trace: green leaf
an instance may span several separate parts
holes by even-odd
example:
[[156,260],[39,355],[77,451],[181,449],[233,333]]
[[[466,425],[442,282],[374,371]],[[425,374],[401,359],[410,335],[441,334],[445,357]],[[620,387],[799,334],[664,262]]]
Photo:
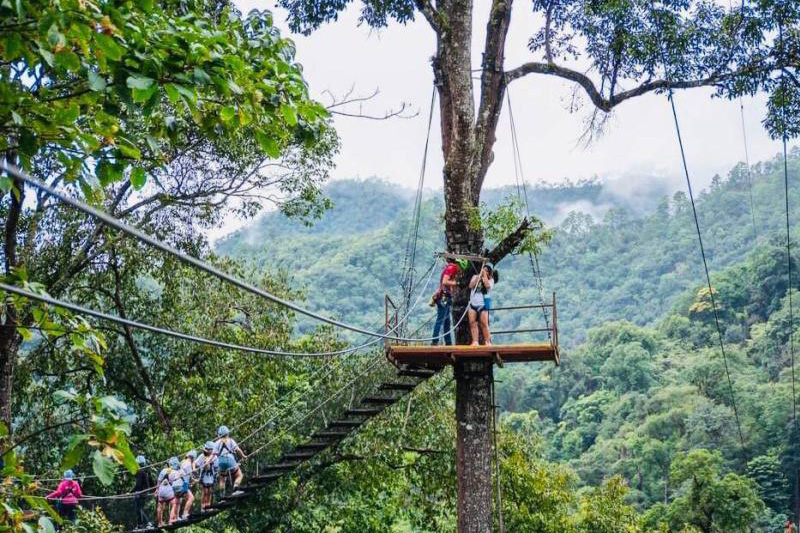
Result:
[[133,100],[136,102],[146,102],[152,98],[154,94],[158,91],[158,85],[152,85],[148,88],[144,89],[133,89],[132,92]]
[[240,106],[238,110],[239,120],[240,125],[245,126],[249,125],[252,121],[252,117],[247,111],[244,106]]
[[89,70],[87,74],[88,76],[89,88],[93,91],[100,92],[104,91],[107,87],[107,83],[105,79],[102,75],[98,73],[93,70]]
[[89,440],[90,436],[86,434],[79,434],[72,437],[68,446],[67,452],[62,459],[61,467],[64,469],[68,469],[73,467],[81,460],[86,449],[86,442]]
[[141,89],[143,90],[148,89],[154,84],[154,80],[148,77],[135,75],[132,75],[127,78],[126,82],[128,87],[132,89]]
[[144,169],[140,167],[136,167],[132,169],[130,177],[130,181],[135,190],[141,190],[146,183],[147,177],[146,173]]
[[12,110],[11,113],[12,119],[14,123],[18,125],[22,125],[23,124],[23,120],[21,116],[15,111]]
[[256,138],[263,151],[271,158],[276,158],[280,156],[280,147],[277,141],[272,137],[260,131],[256,131]]
[[296,109],[293,106],[284,104],[285,105],[281,105],[280,110],[284,118],[289,126],[295,126],[298,121]]
[[180,99],[180,94],[178,90],[176,84],[169,83],[164,86],[167,95],[171,103],[176,104]]
[[192,107],[196,106],[197,102],[197,95],[194,89],[179,85],[176,84],[175,86],[177,90],[184,99],[189,106]]
[[194,67],[194,78],[197,84],[202,85],[208,84],[212,81],[209,75],[203,69],[199,67]]
[[55,58],[54,54],[40,46],[39,53],[47,64],[51,67],[55,67]]
[[95,42],[100,49],[107,58],[116,61],[120,61],[125,53],[125,49],[115,42],[113,38],[103,33],[95,34]]
[[138,470],[138,466],[135,460],[135,457],[129,445],[125,434],[120,432],[117,436],[118,438],[116,448],[122,452],[122,465],[130,472],[135,474]]
[[55,61],[56,65],[71,72],[77,72],[81,66],[80,58],[73,51],[63,50],[55,54]]
[[99,451],[95,451],[93,454],[93,470],[99,481],[104,485],[110,485],[113,481],[116,470],[116,463],[111,459],[105,456]]
[[141,159],[142,154],[140,150],[135,146],[126,142],[122,142],[117,145],[118,150],[124,155],[131,158],[136,159]]
[[231,106],[225,106],[220,111],[220,117],[223,122],[228,122],[233,119],[236,114],[236,109]]
[[136,3],[139,8],[143,11],[148,12],[152,11],[152,10],[154,6],[154,0],[136,0]]

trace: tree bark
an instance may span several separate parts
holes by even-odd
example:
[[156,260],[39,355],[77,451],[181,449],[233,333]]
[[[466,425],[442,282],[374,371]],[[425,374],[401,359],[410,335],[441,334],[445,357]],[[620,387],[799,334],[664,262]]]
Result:
[[492,412],[491,389],[493,377],[493,361],[489,360],[475,361],[458,361],[455,366],[456,388],[457,457],[458,507],[458,533],[490,533],[492,526],[492,447],[491,420]]
[[[12,426],[13,378],[18,353],[22,340],[18,330],[18,313],[13,305],[5,304],[5,319],[0,328],[0,417],[11,434]],[[9,274],[12,269],[19,266],[17,251],[19,227],[25,192],[24,183],[14,178],[14,186],[17,192],[9,191],[10,199],[9,213],[7,217],[4,232],[5,273]],[[12,164],[16,163],[16,152],[10,151],[5,154],[7,161]]]

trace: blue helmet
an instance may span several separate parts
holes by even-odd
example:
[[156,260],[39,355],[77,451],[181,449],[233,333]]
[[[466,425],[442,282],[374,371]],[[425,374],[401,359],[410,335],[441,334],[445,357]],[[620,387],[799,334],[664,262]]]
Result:
[[219,427],[218,432],[218,437],[224,437],[228,436],[230,432],[227,426],[223,425]]
[[168,462],[169,466],[173,469],[178,469],[180,465],[180,463],[177,457],[171,457]]
[[209,441],[205,443],[204,447],[204,451],[213,451],[214,447],[214,443],[211,441]]
[[71,480],[73,480],[75,476],[73,470],[69,469],[70,470],[66,470],[63,475],[64,479]]
[[140,455],[136,457],[136,463],[141,467],[146,465],[146,460],[144,456]]
[[197,457],[197,453],[195,450],[191,450],[187,452],[186,456],[193,459]]

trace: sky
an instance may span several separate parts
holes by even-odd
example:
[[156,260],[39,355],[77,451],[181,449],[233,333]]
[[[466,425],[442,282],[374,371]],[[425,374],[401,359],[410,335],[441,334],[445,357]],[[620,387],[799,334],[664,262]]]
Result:
[[[296,42],[298,61],[302,64],[312,95],[324,103],[330,103],[329,92],[340,96],[352,89],[356,95],[368,95],[379,89],[379,95],[364,105],[363,112],[379,115],[404,103],[419,114],[413,118],[378,121],[337,116],[334,121],[343,145],[331,175],[333,179],[377,177],[415,189],[418,180],[425,138],[432,86],[430,60],[435,48],[434,34],[422,20],[405,26],[394,24],[380,32],[358,24],[358,1],[337,22],[324,26],[310,36],[290,35],[284,12],[274,6],[274,0],[234,0],[243,13],[253,9],[272,9],[276,25]],[[591,105],[587,102],[576,112],[570,112],[574,91],[573,84],[546,76],[529,76],[512,82],[510,92],[519,137],[525,179],[532,183],[596,177],[622,182],[652,175],[673,180],[677,189],[683,180],[676,136],[668,101],[664,95],[650,95],[626,101],[613,113],[603,136],[587,147],[579,142]],[[739,102],[713,98],[710,89],[679,92],[676,98],[692,179],[698,188],[707,185],[716,172],[724,176],[732,166],[746,158]],[[773,157],[781,149],[778,143],[769,139],[760,123],[765,113],[764,97],[743,99],[744,113],[750,157],[753,162]],[[507,70],[533,58],[525,44],[538,26],[527,1],[516,4],[507,42],[506,66]],[[487,188],[514,183],[507,106],[499,124],[494,163],[485,182]],[[438,116],[435,116],[425,187],[441,188],[442,155],[439,140]],[[489,1],[477,0],[475,17],[474,56],[477,68]]]

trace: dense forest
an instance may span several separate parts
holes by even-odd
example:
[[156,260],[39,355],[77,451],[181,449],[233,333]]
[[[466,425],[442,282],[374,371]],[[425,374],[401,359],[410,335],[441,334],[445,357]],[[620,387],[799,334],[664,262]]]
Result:
[[[444,195],[428,190],[422,200],[418,247],[411,262],[414,193],[377,180],[328,182],[341,145],[333,117],[367,101],[352,92],[325,105],[313,97],[292,43],[270,10],[242,13],[230,0],[6,0],[0,3],[0,200],[2,304],[0,316],[0,532],[120,533],[154,520],[153,486],[136,491],[134,483],[230,432],[239,444],[245,485],[219,488],[212,513],[191,514],[186,533],[384,533],[429,533],[469,529],[532,533],[778,533],[787,517],[800,515],[800,454],[796,413],[794,309],[798,280],[789,276],[784,228],[782,159],[736,167],[725,177],[715,177],[697,201],[714,287],[706,289],[688,196],[646,176],[527,187],[525,202],[516,187],[489,190],[496,132],[510,82],[528,76],[557,76],[587,94],[592,106],[586,134],[595,135],[617,104],[648,93],[709,85],[721,98],[768,94],[764,126],[774,138],[799,136],[800,3],[754,0],[726,9],[711,1],[533,2],[534,15],[547,23],[529,32],[530,63],[503,65],[512,2],[492,1],[482,63],[472,57],[473,3],[451,0],[280,1],[290,30],[309,34],[356,3],[360,22],[375,29],[420,18],[437,42],[432,72],[439,99]],[[498,371],[496,398],[491,360],[458,361],[439,373],[390,365],[379,342],[353,349],[363,338],[311,320],[302,305],[367,329],[382,327],[384,293],[398,300],[410,260],[420,304],[405,331],[429,331],[432,313],[426,305],[439,269],[432,256],[444,247],[471,253],[494,246],[504,242],[496,304],[538,303],[558,293],[562,364],[507,365]],[[788,164],[793,238],[800,201],[800,151],[793,151]],[[536,327],[547,317],[527,312],[496,315],[494,328]],[[216,244],[207,235],[233,217],[249,225]],[[465,486],[483,507],[465,512]],[[521,218],[523,203],[550,228]],[[528,244],[538,244],[537,257],[513,256]],[[507,226],[499,233],[485,225],[494,216]],[[166,481],[181,482],[181,474],[165,468]]]
[[[561,337],[567,339],[561,367],[518,365],[501,370],[498,396],[503,412],[501,423],[514,437],[515,445],[531,446],[532,456],[551,483],[560,479],[562,489],[599,487],[620,493],[644,528],[678,530],[691,525],[701,531],[778,531],[789,512],[797,450],[790,443],[792,408],[788,312],[782,164],[778,159],[752,167],[736,166],[726,178],[715,177],[698,204],[722,322],[727,362],[720,355],[707,289],[702,288],[702,265],[686,196],[680,192],[651,200],[651,212],[640,215],[620,203],[610,206],[600,221],[576,210],[563,219],[540,257],[546,290],[559,293]],[[306,298],[318,308],[367,324],[381,321],[380,290],[398,286],[410,209],[408,197],[380,181],[334,182],[327,190],[335,207],[324,215],[318,231],[269,214],[219,243],[218,250],[290,276],[305,287]],[[515,257],[499,265],[502,278],[495,299],[510,304],[539,300],[527,258]],[[561,203],[596,202],[600,183],[583,183],[529,190],[531,203],[553,218]],[[426,260],[441,244],[437,231],[442,203],[434,193],[424,203],[422,254]],[[487,193],[487,204],[497,204],[514,191],[500,189]],[[567,489],[561,504],[565,513],[572,509]],[[789,165],[796,176],[800,160],[795,152]],[[790,199],[795,205],[800,199],[800,188],[793,187]],[[519,324],[497,316],[498,328]],[[749,202],[751,183],[755,210],[755,227]],[[712,509],[694,508],[696,496]],[[291,239],[273,238],[274,226]],[[389,206],[385,211],[364,208],[378,203]],[[540,525],[522,531],[557,531]],[[740,503],[722,509],[726,498]],[[726,364],[731,376],[732,392],[727,383]],[[542,520],[551,519],[540,509],[536,513]],[[742,430],[740,440],[733,404]],[[690,475],[699,469],[707,479]],[[446,425],[447,409],[438,418]]]

